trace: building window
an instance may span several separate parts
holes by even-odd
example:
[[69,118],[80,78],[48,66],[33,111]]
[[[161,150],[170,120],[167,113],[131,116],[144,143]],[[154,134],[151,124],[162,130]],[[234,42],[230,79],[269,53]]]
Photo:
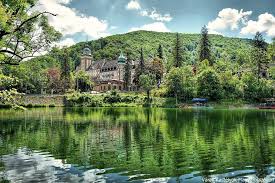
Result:
[[119,90],[121,90],[121,86],[119,86]]
[[118,88],[115,86],[112,88],[115,90]]
[[111,90],[111,86],[109,84],[108,89],[109,90]]
[[106,90],[106,87],[104,85],[104,90]]

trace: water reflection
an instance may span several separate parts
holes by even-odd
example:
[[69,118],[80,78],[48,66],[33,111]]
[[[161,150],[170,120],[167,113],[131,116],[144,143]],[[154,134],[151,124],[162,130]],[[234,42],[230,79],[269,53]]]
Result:
[[84,109],[80,108],[71,109],[57,108],[55,109],[38,109],[22,112],[5,110],[0,112],[0,178],[15,182],[19,180],[26,182],[32,180],[42,182],[47,180],[59,182],[125,182],[129,181],[138,182],[201,182],[205,180],[211,180],[229,178],[242,178],[248,182],[254,179],[274,178],[275,139],[275,113],[271,111],[235,110],[230,111],[222,110],[201,111],[165,109],[119,108],[112,109],[108,108],[97,109],[93,108]]

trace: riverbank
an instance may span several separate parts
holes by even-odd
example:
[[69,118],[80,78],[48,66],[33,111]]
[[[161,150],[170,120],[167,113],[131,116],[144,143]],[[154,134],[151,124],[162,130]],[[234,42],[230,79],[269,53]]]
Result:
[[[19,105],[27,108],[50,107],[148,107],[146,95],[138,93],[118,93],[100,94],[74,93],[63,95],[24,95],[18,102]],[[176,99],[172,98],[152,97],[150,103],[150,107],[167,108],[188,108],[192,107],[192,102],[180,102],[176,106]],[[216,108],[230,109],[239,108],[256,108],[260,103],[251,103],[241,100],[223,100],[218,102],[209,102],[209,106]],[[6,105],[0,105],[0,108],[8,108],[12,106]]]

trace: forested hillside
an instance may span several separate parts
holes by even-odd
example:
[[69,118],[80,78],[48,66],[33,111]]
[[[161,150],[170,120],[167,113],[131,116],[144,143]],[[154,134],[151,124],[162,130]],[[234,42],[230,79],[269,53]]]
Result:
[[[102,58],[111,59],[116,59],[120,52],[120,50],[131,53],[133,58],[139,59],[139,51],[142,46],[144,52],[145,60],[156,55],[158,46],[162,44],[164,55],[167,62],[171,61],[173,56],[172,53],[174,46],[175,37],[175,33],[166,33],[143,31],[134,32],[118,35],[111,36],[97,40],[84,43],[85,42],[79,43],[71,47],[71,54],[80,54],[82,49],[87,45],[93,50],[95,60]],[[234,38],[224,37],[220,35],[210,35],[212,45],[212,49],[213,57],[216,59],[222,58],[229,59],[232,61],[245,62],[246,54],[251,47],[251,40],[247,39]],[[197,56],[197,51],[199,43],[200,38],[200,34],[180,34],[183,46],[186,51],[185,57],[187,62],[190,63],[196,62]]]
[[[172,67],[175,59],[174,54],[176,42],[176,33],[164,33],[144,31],[137,31],[124,34],[115,35],[88,42],[82,42],[65,49],[53,48],[48,54],[25,62],[21,62],[19,66],[11,66],[7,65],[1,69],[3,74],[17,78],[16,90],[25,93],[35,93],[39,94],[42,90],[50,93],[51,87],[57,93],[61,92],[60,86],[62,86],[62,78],[68,68],[70,72],[75,77],[79,77],[73,72],[80,61],[80,57],[83,49],[88,46],[92,51],[95,60],[103,59],[117,59],[121,51],[129,55],[132,59],[140,61],[140,49],[143,48],[143,53],[145,62],[152,59],[159,57],[159,48],[161,44],[163,57],[162,58],[164,69],[168,72]],[[224,37],[220,35],[209,35],[210,49],[211,61],[215,63],[214,67],[216,71],[223,71],[230,70],[233,75],[239,71],[247,68],[251,68],[251,55],[253,48],[253,40],[247,39]],[[206,67],[199,60],[201,34],[179,34],[180,42],[178,46],[181,47],[180,51],[182,55],[182,65],[194,65],[192,64],[201,65],[197,68]]]

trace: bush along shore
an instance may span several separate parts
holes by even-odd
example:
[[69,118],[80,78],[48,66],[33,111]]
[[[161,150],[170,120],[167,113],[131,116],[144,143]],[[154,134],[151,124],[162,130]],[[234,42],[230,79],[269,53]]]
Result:
[[[48,107],[148,107],[171,108],[189,108],[193,106],[191,100],[186,101],[182,100],[176,101],[176,98],[172,97],[167,97],[159,96],[159,91],[153,93],[153,94],[148,101],[146,93],[136,93],[132,92],[124,93],[120,93],[114,90],[103,94],[93,94],[87,93],[73,92],[63,95],[22,95],[15,100],[11,101],[11,103],[1,104],[0,108],[14,108],[16,109]],[[258,103],[249,102],[241,100],[236,100],[233,99],[229,100],[221,100],[218,102],[209,102],[209,106],[216,108],[254,108],[258,106]]]

